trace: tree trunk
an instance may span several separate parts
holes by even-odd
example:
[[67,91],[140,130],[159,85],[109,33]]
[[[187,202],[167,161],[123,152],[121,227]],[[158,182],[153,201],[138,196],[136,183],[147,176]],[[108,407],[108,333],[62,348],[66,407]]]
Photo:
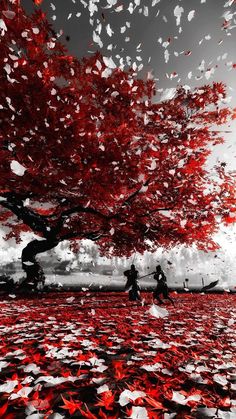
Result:
[[28,288],[33,289],[38,289],[39,286],[43,287],[45,282],[45,276],[43,270],[40,265],[36,258],[37,254],[42,253],[53,248],[58,244],[58,240],[54,238],[45,240],[33,240],[23,249],[22,254],[22,268],[26,274],[26,278],[23,280],[22,284]]

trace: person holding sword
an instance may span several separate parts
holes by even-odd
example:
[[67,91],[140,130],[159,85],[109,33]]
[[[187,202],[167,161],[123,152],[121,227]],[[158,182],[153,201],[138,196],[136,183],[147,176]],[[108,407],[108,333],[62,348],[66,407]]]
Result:
[[139,273],[136,269],[134,264],[132,264],[131,267],[131,269],[125,271],[124,274],[127,278],[127,281],[125,287],[125,291],[129,290],[129,300],[132,301],[139,301],[141,300],[140,289],[138,281],[138,273]]
[[154,278],[157,282],[157,286],[155,290],[154,291],[153,296],[154,300],[156,300],[161,304],[163,304],[163,302],[160,298],[160,295],[162,295],[164,299],[168,299],[174,306],[174,302],[172,299],[169,295],[169,289],[167,285],[167,282],[166,277],[160,265],[159,264],[156,268],[156,270],[154,273]]

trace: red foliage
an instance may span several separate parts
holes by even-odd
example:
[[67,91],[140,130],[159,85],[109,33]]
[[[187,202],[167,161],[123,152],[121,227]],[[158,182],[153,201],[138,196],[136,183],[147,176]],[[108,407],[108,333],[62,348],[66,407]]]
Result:
[[5,404],[0,407],[0,417],[3,417],[7,410],[8,406],[8,402],[5,403]]
[[124,362],[122,361],[114,361],[113,360],[112,365],[114,369],[114,377],[116,380],[120,380],[125,378],[125,372],[123,368],[124,366]]
[[101,406],[105,407],[106,410],[112,410],[114,405],[115,399],[115,394],[111,394],[113,393],[111,391],[107,391],[101,394],[101,398],[97,404],[97,406]]
[[68,410],[69,414],[72,415],[78,410],[79,410],[82,404],[83,403],[78,403],[73,401],[71,397],[70,400],[65,399],[63,396],[61,396],[64,403],[64,405],[60,406],[63,409]]
[[[165,413],[176,413],[176,419],[199,417],[205,417],[200,408],[219,409],[219,417],[226,413],[233,415],[235,404],[235,295],[175,295],[175,307],[171,306],[166,307],[170,315],[163,319],[150,316],[149,311],[151,300],[150,294],[145,294],[146,305],[136,305],[127,302],[127,295],[120,293],[98,293],[94,294],[74,293],[54,293],[30,300],[15,297],[13,305],[10,297],[0,301],[1,316],[0,379],[0,418],[11,418],[24,419],[29,415],[38,413],[46,419],[57,413],[67,418],[80,417],[95,419],[116,419],[130,416],[133,407],[145,409],[150,419],[162,418]],[[126,404],[120,401],[126,392]],[[95,309],[95,315],[91,316],[91,308]],[[73,295],[74,299],[72,303],[67,300]],[[84,304],[80,305],[83,297]]]
[[[229,207],[235,206],[235,179],[221,171],[220,179],[211,177],[204,166],[210,152],[208,147],[222,141],[217,131],[212,129],[212,125],[220,125],[226,122],[230,114],[229,109],[220,107],[220,102],[226,95],[224,86],[219,82],[189,91],[183,88],[178,89],[174,98],[163,103],[154,103],[155,87],[153,81],[137,79],[133,71],[123,71],[118,68],[110,69],[108,60],[98,54],[80,61],[67,53],[40,9],[28,16],[20,5],[12,3],[11,10],[15,15],[2,14],[6,30],[2,30],[0,54],[0,121],[0,203],[7,211],[3,217],[9,225],[9,210],[19,219],[21,224],[11,223],[13,232],[6,237],[18,236],[23,224],[55,245],[62,240],[88,238],[97,241],[103,253],[130,254],[135,248],[139,251],[183,243],[188,244],[197,243],[200,248],[214,249],[211,237],[221,221],[232,222]],[[8,1],[1,1],[1,12],[9,9]]]

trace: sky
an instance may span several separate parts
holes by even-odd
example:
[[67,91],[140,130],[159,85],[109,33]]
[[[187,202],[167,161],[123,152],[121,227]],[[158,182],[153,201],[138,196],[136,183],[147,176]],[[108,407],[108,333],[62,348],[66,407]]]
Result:
[[[230,72],[235,59],[235,41],[236,3],[232,0],[127,0],[123,1],[115,0],[43,0],[41,5],[57,32],[63,31],[62,39],[64,39],[70,52],[80,57],[90,54],[98,50],[105,56],[112,56],[115,62],[120,65],[120,58],[129,63],[128,57],[138,65],[143,63],[143,70],[140,75],[144,75],[151,70],[158,81],[159,88],[167,88],[180,84],[198,85],[206,81],[209,76],[209,81],[216,80],[225,82],[232,88],[236,88],[235,75],[236,70]],[[32,0],[24,0],[23,2],[28,10],[32,9]],[[222,28],[225,18],[230,26],[226,29]],[[94,33],[98,34],[97,38],[93,37]],[[172,75],[175,71],[179,75]],[[201,62],[205,60],[205,65]]]

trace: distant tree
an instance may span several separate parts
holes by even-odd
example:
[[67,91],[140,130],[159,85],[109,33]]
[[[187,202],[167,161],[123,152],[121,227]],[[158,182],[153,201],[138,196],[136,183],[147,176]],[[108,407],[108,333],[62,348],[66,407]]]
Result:
[[5,239],[15,237],[18,242],[22,231],[32,231],[40,237],[32,241],[22,250],[22,265],[27,282],[43,280],[45,276],[35,256],[52,248],[65,240],[79,241],[86,238],[97,242],[103,254],[130,255],[135,249],[140,252],[161,246],[168,247],[183,243],[190,245],[195,242],[201,249],[215,249],[216,245],[212,240],[212,235],[222,221],[235,221],[235,179],[221,166],[216,170],[217,176],[213,176],[205,169],[205,162],[210,153],[209,148],[223,141],[213,126],[224,124],[230,115],[229,109],[219,106],[226,95],[224,86],[218,82],[190,91],[180,87],[172,99],[159,104],[152,100],[155,93],[154,82],[137,79],[132,71],[122,71],[116,68],[112,59],[98,54],[80,61],[66,52],[42,11],[37,9],[32,15],[27,15],[19,2],[1,1],[0,46],[0,203],[2,207],[1,220],[10,230]]

